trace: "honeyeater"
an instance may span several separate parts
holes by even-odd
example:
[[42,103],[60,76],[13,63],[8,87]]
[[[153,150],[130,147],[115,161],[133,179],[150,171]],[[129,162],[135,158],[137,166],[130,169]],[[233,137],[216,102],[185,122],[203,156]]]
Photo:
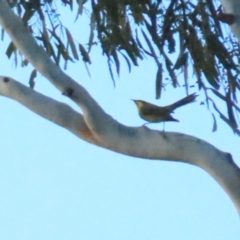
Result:
[[171,114],[177,108],[190,103],[194,102],[197,96],[194,92],[193,94],[189,95],[174,103],[170,105],[162,107],[140,100],[133,100],[135,103],[138,109],[140,117],[150,123],[156,123],[168,121],[174,121],[178,122],[178,120],[174,118]]

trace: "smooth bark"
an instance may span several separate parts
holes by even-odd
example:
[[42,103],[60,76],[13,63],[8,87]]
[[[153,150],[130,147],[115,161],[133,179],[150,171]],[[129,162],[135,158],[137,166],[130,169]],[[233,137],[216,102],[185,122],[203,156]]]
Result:
[[10,98],[20,103],[31,110],[47,119],[67,129],[77,136],[93,144],[130,156],[155,160],[160,160],[179,161],[195,165],[200,167],[209,173],[224,189],[229,195],[240,213],[240,171],[237,165],[233,161],[231,155],[219,150],[207,142],[191,136],[179,133],[169,132],[163,132],[152,130],[146,127],[127,127],[118,122],[105,112],[86,90],[52,62],[42,48],[38,46],[28,29],[23,25],[21,20],[10,9],[5,0],[0,0],[0,23],[4,29],[12,39],[15,45],[34,67],[42,74],[62,93],[66,95],[82,109],[83,115],[77,112],[67,105],[39,93],[21,84],[12,78],[3,76],[0,77],[0,95]]

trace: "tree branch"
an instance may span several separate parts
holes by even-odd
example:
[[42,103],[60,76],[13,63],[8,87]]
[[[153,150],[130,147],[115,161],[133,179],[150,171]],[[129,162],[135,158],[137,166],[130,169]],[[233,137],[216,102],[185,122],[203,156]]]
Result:
[[222,152],[210,144],[197,138],[179,133],[154,131],[146,127],[137,128],[124,126],[116,121],[110,116],[106,114],[94,99],[89,94],[86,90],[63,72],[52,62],[41,47],[39,47],[28,30],[17,16],[15,16],[7,4],[5,0],[0,0],[0,23],[13,40],[15,45],[35,67],[41,73],[56,87],[81,107],[83,111],[83,116],[65,104],[56,101],[26,87],[10,78],[4,77],[0,77],[0,94],[13,99],[19,102],[36,113],[65,128],[87,141],[97,145],[126,155],[155,160],[163,159],[171,161],[178,161],[196,165],[207,171],[212,177],[216,179],[229,195],[240,214],[240,170],[233,161],[230,154]]
[[[98,118],[102,119],[107,117],[109,121],[111,117],[106,115],[103,110],[93,98],[89,94],[86,90],[70,77],[63,72],[48,56],[42,47],[38,46],[36,42],[30,32],[28,28],[25,26],[20,18],[14,14],[5,0],[0,0],[0,23],[5,31],[6,31],[13,40],[14,44],[33,66],[41,73],[57,88],[66,95],[78,105],[80,106],[84,114],[85,121],[88,126],[96,136],[101,135],[97,132],[107,131],[105,125],[100,121],[98,121]],[[96,114],[98,117],[96,119]]]
[[27,87],[11,78],[10,77],[0,76],[0,95],[10,98],[20,103],[32,111],[58,125],[68,130],[79,137],[91,143],[96,142],[91,132],[86,125],[82,115],[71,108],[71,107],[64,103],[59,102],[53,99],[35,91],[28,87]]
[[101,141],[96,140],[86,125],[82,116],[67,105],[40,94],[8,77],[0,77],[0,95],[14,99],[26,107],[43,117],[65,128],[84,140],[97,145],[126,155],[155,160],[163,159],[171,161],[178,161],[187,163],[198,166],[208,172],[222,186],[232,199],[240,213],[240,170],[233,161],[230,154],[223,152],[206,142],[191,136],[172,132],[163,132],[152,130],[146,127],[135,128],[131,127],[127,127],[115,121],[111,121],[115,124],[110,125],[106,124],[109,128],[109,134],[102,136]]
[[234,21],[232,25],[231,23],[231,29],[232,31],[238,39],[240,42],[240,5],[238,0],[221,0],[221,2],[223,6],[226,13],[227,14],[232,15],[234,17]]

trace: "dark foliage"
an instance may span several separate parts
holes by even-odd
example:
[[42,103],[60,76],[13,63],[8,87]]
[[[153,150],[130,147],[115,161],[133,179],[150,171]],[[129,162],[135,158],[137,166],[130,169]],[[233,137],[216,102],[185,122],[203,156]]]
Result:
[[[90,15],[89,42],[80,44],[75,42],[70,32],[62,25],[53,0],[31,0],[27,1],[9,0],[9,4],[29,28],[33,35],[58,66],[62,58],[65,62],[65,68],[68,61],[80,60],[79,54],[84,62],[90,64],[90,51],[96,42],[100,44],[103,52],[106,57],[112,79],[114,80],[114,72],[112,66],[116,67],[116,73],[120,74],[121,61],[126,61],[130,72],[132,66],[138,66],[138,61],[148,56],[156,62],[156,97],[160,98],[162,89],[171,84],[174,88],[185,87],[187,95],[190,87],[196,87],[205,93],[207,105],[212,112],[214,125],[213,130],[217,129],[216,119],[214,114],[218,113],[220,117],[232,128],[235,133],[239,133],[237,117],[240,110],[237,104],[237,93],[240,87],[239,80],[239,46],[237,40],[232,36],[227,34],[228,25],[235,21],[232,16],[225,17],[220,5],[215,4],[213,0],[200,1],[174,0],[170,1],[152,0],[76,0],[61,0],[62,4],[72,11],[77,11],[77,18],[83,13],[85,8],[88,8]],[[213,100],[212,95],[225,102],[226,110],[221,110]],[[8,58],[14,53],[16,58],[16,48],[11,42],[6,52]],[[196,74],[194,80],[188,77],[189,72]],[[178,73],[183,73],[184,78],[177,78]],[[23,65],[28,63],[23,58]],[[62,34],[66,40],[62,40]]]

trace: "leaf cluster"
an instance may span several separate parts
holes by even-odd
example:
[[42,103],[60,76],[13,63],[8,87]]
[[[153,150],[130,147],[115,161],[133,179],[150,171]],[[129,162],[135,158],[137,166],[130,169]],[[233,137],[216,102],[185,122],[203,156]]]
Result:
[[[70,10],[77,9],[77,17],[84,13],[84,9],[88,8],[90,23],[89,43],[84,44],[76,43],[71,33],[61,24],[60,17],[55,7],[53,0],[32,0],[26,1],[9,0],[9,4],[13,8],[56,64],[60,65],[60,60],[63,59],[66,67],[68,61],[79,60],[80,54],[85,63],[91,63],[89,54],[93,46],[97,43],[101,44],[102,52],[106,57],[112,79],[114,80],[114,73],[112,66],[116,67],[116,74],[120,74],[121,61],[125,61],[130,71],[133,66],[138,66],[138,61],[150,56],[156,63],[156,98],[160,98],[162,91],[167,85],[171,85],[175,88],[183,86],[188,94],[190,88],[195,87],[204,92],[207,105],[212,113],[214,121],[213,130],[217,129],[215,113],[219,114],[220,118],[232,128],[234,132],[239,133],[237,117],[240,111],[237,102],[237,94],[239,90],[239,47],[237,40],[227,34],[227,25],[220,22],[224,14],[220,5],[212,0],[201,0],[197,1],[177,0],[166,1],[158,0],[80,0],[74,2],[70,0],[61,0],[62,4],[70,8]],[[9,58],[14,53],[16,61],[16,49],[11,42],[6,52]],[[225,104],[226,108],[222,110],[214,101],[215,96]],[[26,60],[22,58],[22,65],[28,64]],[[194,74],[195,78],[189,77],[190,73]],[[183,74],[184,78],[179,78],[178,74]]]

